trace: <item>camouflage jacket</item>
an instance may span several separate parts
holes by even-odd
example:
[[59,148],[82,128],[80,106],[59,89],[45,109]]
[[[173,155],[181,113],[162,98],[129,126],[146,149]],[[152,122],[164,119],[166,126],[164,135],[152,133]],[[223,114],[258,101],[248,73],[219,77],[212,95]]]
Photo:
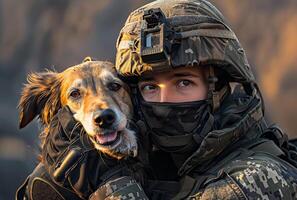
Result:
[[[231,126],[210,132],[206,137],[199,148],[178,168],[177,174],[181,177],[177,188],[178,192],[172,195],[158,196],[155,192],[151,193],[151,199],[197,199],[201,200],[218,199],[270,199],[297,199],[297,168],[290,163],[288,159],[289,153],[288,142],[285,134],[275,127],[271,128],[267,128],[263,116],[260,104],[256,104],[246,112]],[[225,112],[228,117],[231,113]],[[166,173],[164,169],[161,173]]]
[[193,178],[197,181],[193,183],[193,188],[186,198],[187,199],[237,199],[264,199],[268,200],[273,199],[297,199],[297,172],[296,168],[287,162],[269,153],[261,152],[257,152],[241,149],[236,151],[242,153],[242,155],[230,161],[223,166],[215,173],[208,174],[208,179],[196,173]]

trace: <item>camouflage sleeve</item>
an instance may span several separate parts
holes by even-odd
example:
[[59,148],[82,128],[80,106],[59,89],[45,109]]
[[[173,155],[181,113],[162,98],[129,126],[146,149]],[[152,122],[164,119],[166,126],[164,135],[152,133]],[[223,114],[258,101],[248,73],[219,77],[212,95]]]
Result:
[[264,159],[248,157],[249,159],[233,161],[226,170],[224,170],[219,179],[215,179],[209,182],[204,189],[192,195],[189,199],[197,199],[201,200],[212,199],[230,199],[234,200],[243,199],[259,199],[263,200],[278,199],[287,199],[285,200],[297,199],[297,169],[286,162],[265,157]]
[[267,157],[265,159],[249,157],[246,161],[235,161],[234,164],[239,167],[240,170],[231,174],[232,178],[238,185],[246,195],[250,199],[261,199],[265,200],[276,199],[297,199],[297,169],[288,163],[282,160],[277,160]]
[[112,200],[133,199],[144,200],[148,200],[148,199],[142,188],[139,183],[136,182],[133,178],[126,176],[109,181],[100,187],[91,195],[89,199],[92,200]]
[[199,191],[194,193],[194,195],[190,195],[188,199],[195,200],[214,200],[221,199],[236,200],[247,199],[244,194],[242,190],[234,183],[230,177],[226,177],[223,179],[221,179],[211,183],[204,188]]

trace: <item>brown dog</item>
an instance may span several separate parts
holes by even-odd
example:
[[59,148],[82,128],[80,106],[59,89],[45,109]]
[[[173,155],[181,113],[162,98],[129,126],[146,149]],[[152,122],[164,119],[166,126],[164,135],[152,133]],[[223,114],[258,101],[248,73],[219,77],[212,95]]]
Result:
[[49,71],[41,73],[33,73],[28,76],[28,82],[24,87],[19,105],[20,115],[20,128],[24,127],[29,123],[37,116],[38,116],[44,128],[44,137],[48,136],[51,121],[58,110],[64,106],[68,106],[73,114],[74,118],[81,123],[94,145],[96,149],[113,157],[119,159],[131,154],[135,157],[137,153],[137,143],[135,133],[127,128],[127,124],[132,115],[132,105],[127,86],[117,77],[112,63],[99,61],[87,61],[75,66],[71,67],[60,73]]

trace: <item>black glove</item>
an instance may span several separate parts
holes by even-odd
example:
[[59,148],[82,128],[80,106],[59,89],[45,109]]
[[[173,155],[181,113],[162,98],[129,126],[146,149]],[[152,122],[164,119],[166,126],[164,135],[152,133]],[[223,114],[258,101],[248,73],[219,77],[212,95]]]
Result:
[[63,107],[57,114],[51,123],[49,133],[46,137],[42,151],[43,162],[52,179],[59,185],[68,189],[73,190],[83,199],[87,199],[90,194],[93,193],[104,180],[100,179],[101,176],[108,172],[115,173],[118,171],[113,168],[120,168],[122,162],[109,157],[104,154],[100,154],[100,152],[94,148],[83,128],[82,125],[75,121],[68,107]]

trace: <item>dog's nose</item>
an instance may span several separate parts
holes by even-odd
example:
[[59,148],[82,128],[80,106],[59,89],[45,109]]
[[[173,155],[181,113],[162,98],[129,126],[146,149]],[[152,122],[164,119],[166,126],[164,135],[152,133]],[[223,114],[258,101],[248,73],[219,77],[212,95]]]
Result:
[[105,109],[107,110],[103,110],[100,114],[94,115],[94,123],[101,128],[107,128],[111,126],[114,122],[116,117],[115,112],[111,109]]

